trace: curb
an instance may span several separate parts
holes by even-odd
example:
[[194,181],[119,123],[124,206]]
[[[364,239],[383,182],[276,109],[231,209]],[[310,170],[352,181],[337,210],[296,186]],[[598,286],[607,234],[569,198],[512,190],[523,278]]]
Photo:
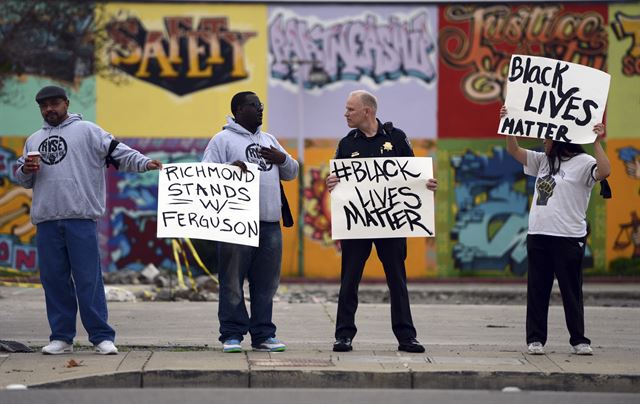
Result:
[[227,370],[206,371],[196,370],[168,370],[123,372],[43,383],[28,386],[33,389],[128,388],[151,388],[156,387],[171,388],[268,388],[272,387],[285,388],[352,388],[437,389],[490,390],[501,390],[506,387],[517,387],[523,390],[569,391],[584,392],[640,393],[640,375],[608,375],[585,373],[556,373],[445,371],[416,372],[414,371],[394,372],[304,370],[266,370],[231,371]]

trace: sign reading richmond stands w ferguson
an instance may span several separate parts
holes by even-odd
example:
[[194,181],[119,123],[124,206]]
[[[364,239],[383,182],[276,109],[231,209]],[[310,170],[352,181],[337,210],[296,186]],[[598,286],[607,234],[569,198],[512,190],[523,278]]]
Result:
[[259,235],[259,171],[255,165],[246,163],[248,169],[245,173],[238,167],[228,165],[211,163],[178,163],[165,164],[159,174],[158,193],[157,238],[193,238],[222,241],[258,247]]
[[433,178],[432,158],[402,157],[393,158],[372,158],[338,159],[330,161],[331,173],[336,175],[340,181],[331,193],[331,220],[332,236],[333,240],[381,238],[435,236],[434,203],[434,193],[426,188],[427,179]]
[[610,82],[610,74],[582,65],[547,58],[519,55],[513,55],[510,62],[505,105],[507,109],[507,116],[500,120],[498,131],[499,134],[542,139],[548,139],[570,143],[586,144],[595,142],[596,135],[593,131],[593,125],[602,122],[606,104]]

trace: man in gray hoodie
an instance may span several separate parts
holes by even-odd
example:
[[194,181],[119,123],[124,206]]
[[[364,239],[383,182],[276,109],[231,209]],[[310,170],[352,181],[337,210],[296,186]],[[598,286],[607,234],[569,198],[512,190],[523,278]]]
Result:
[[[68,113],[69,100],[64,89],[56,86],[46,86],[35,95],[44,121],[42,128],[30,136],[25,143],[23,156],[18,159],[15,176],[20,185],[33,190],[31,220],[37,227],[36,240],[41,281],[45,292],[47,316],[51,330],[50,343],[41,349],[44,354],[59,354],[73,352],[73,340],[76,334],[76,318],[78,310],[90,340],[98,354],[114,354],[118,352],[114,344],[115,332],[109,325],[98,247],[96,220],[105,213],[105,161],[114,137],[91,122],[83,121],[81,115]],[[161,162],[149,158],[117,141],[111,155],[124,170],[140,172],[161,169]]]
[[[245,162],[257,164],[260,171],[259,204],[260,231],[258,247],[218,242],[218,265],[220,286],[218,315],[220,326],[220,340],[223,344],[223,352],[241,352],[241,341],[249,331],[253,349],[259,351],[284,351],[287,346],[276,338],[276,327],[272,321],[272,300],[278,288],[282,258],[281,207],[280,180],[294,180],[297,176],[299,167],[297,161],[291,157],[271,134],[261,131],[264,106],[254,92],[239,92],[231,99],[231,111],[234,118],[229,117],[227,125],[211,139],[204,153],[203,162],[208,162],[237,165],[246,170]],[[249,281],[250,303],[250,317],[244,302],[243,285],[246,277]]]

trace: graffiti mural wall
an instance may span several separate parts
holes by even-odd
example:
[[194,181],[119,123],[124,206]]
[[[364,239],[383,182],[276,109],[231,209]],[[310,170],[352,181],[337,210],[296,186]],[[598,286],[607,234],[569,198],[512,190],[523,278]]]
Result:
[[609,141],[607,153],[612,164],[612,175],[610,181],[614,197],[607,206],[607,254],[611,265],[610,270],[616,273],[629,273],[640,264],[640,139],[616,140]]
[[[526,232],[534,182],[506,152],[503,136],[497,135],[498,111],[505,95],[505,76],[512,53],[544,56],[582,64],[609,72],[612,78],[606,115],[607,133],[606,150],[614,168],[610,181],[614,199],[604,201],[595,186],[587,216],[591,228],[585,263],[586,275],[640,275],[640,17],[639,4],[535,3],[452,5],[393,5],[306,4],[293,6],[258,4],[197,4],[108,2],[94,10],[105,43],[94,43],[90,29],[73,48],[60,32],[42,32],[32,38],[35,47],[43,37],[70,58],[69,63],[52,70],[33,59],[20,60],[25,69],[9,71],[0,84],[0,266],[37,274],[36,232],[29,219],[31,192],[15,185],[13,167],[27,137],[42,125],[34,95],[40,87],[51,83],[64,86],[70,94],[70,108],[150,156],[167,163],[199,161],[211,136],[220,130],[230,112],[230,98],[239,91],[254,90],[266,104],[263,129],[275,135],[290,154],[304,163],[300,180],[283,184],[297,225],[284,231],[283,276],[288,278],[339,279],[341,246],[330,238],[330,198],[324,183],[337,143],[349,130],[343,117],[348,93],[363,88],[378,97],[380,118],[406,131],[418,156],[433,156],[440,188],[436,195],[436,239],[410,238],[407,276],[413,279],[463,277],[522,278],[526,273]],[[107,213],[99,224],[103,267],[105,271],[139,270],[149,263],[171,269],[175,267],[170,241],[156,238],[157,174],[128,174],[108,169]],[[385,277],[378,259],[371,259],[364,275],[368,280]],[[0,18],[0,39],[16,22]],[[539,141],[522,141],[524,147],[539,148]],[[94,74],[88,73],[96,64],[103,67]],[[86,17],[85,7],[73,12]],[[82,24],[63,29],[86,29]]]
[[[270,129],[279,136],[293,138],[339,139],[348,132],[343,114],[347,97],[352,90],[365,89],[373,93],[379,100],[379,115],[381,119],[394,122],[413,138],[436,138],[437,44],[437,7],[412,8],[372,6],[365,11],[361,6],[301,6],[297,7],[269,9],[269,71]],[[412,101],[398,104],[400,98]]]
[[[546,57],[582,64],[605,71],[607,59],[607,5],[569,5],[544,3],[540,4],[494,5],[489,6],[467,5],[440,6],[440,29],[439,33],[440,63],[438,138],[457,138],[492,137],[496,132],[495,114],[504,100],[506,85],[505,80],[511,55],[515,53]],[[465,119],[458,119],[463,108],[465,112]]]
[[111,45],[105,62],[120,72],[118,80],[98,78],[95,88],[98,94],[97,111],[98,124],[121,136],[134,137],[211,137],[225,122],[225,116],[229,114],[230,98],[238,91],[251,90],[266,98],[266,55],[267,33],[266,29],[267,7],[258,5],[192,5],[109,3],[106,8],[107,30]]
[[22,153],[24,138],[4,136],[0,138],[0,267],[7,267],[27,272],[37,272],[37,255],[35,247],[35,227],[30,222],[31,190],[25,189],[17,185],[14,176],[15,164],[18,158]]

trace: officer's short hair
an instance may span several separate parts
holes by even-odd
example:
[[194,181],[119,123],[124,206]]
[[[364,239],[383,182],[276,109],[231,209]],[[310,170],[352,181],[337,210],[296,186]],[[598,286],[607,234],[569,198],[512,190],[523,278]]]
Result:
[[352,94],[349,95],[358,96],[364,105],[365,106],[370,107],[374,112],[377,111],[377,99],[374,95],[367,91],[363,90],[357,90],[350,93]]

